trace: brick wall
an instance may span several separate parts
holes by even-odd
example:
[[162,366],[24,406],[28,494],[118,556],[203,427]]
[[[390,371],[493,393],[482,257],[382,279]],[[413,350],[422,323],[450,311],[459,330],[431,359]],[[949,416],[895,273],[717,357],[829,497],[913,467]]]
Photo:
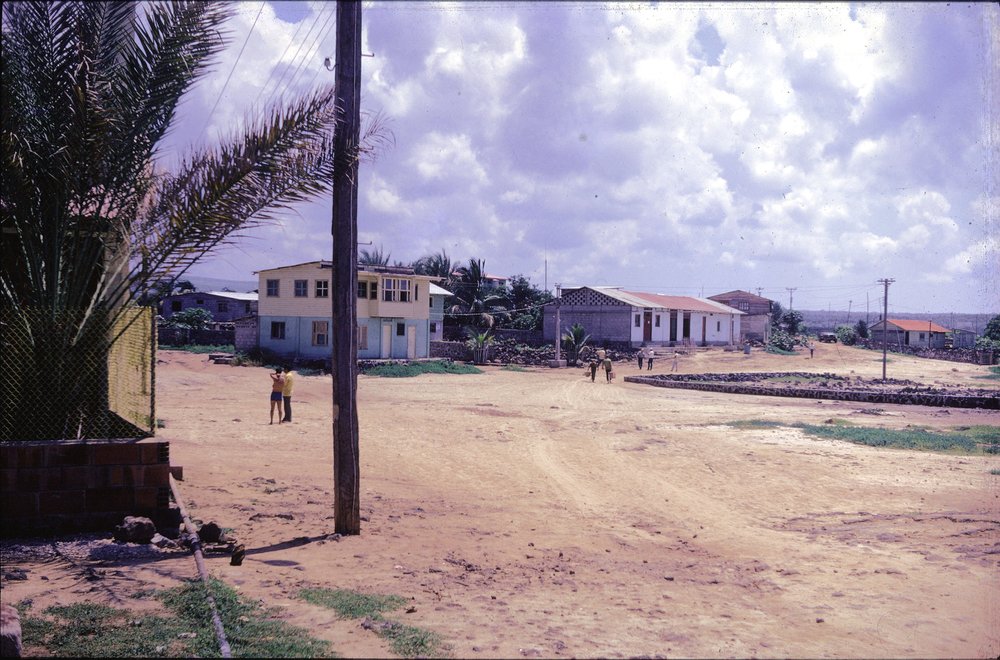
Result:
[[169,518],[169,442],[150,438],[71,442],[0,442],[0,493],[4,525],[0,534],[5,536],[91,530],[110,530],[127,515],[147,516],[155,520]]

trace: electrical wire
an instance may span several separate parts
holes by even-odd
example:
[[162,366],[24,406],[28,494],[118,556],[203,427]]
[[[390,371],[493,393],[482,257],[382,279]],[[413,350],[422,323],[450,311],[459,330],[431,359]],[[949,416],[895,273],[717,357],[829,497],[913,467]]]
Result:
[[[313,22],[313,23],[292,59],[293,65],[295,61],[299,59],[299,55],[319,21],[319,19],[326,7],[324,5],[324,9],[319,12]],[[274,101],[275,97],[282,88],[287,76],[292,69],[288,68],[284,72],[265,102],[265,106],[270,104]],[[310,48],[303,57],[300,63],[294,69],[292,76],[292,81],[297,76],[305,64]],[[335,14],[335,10],[329,10],[327,19],[320,31],[321,32],[328,26]]]

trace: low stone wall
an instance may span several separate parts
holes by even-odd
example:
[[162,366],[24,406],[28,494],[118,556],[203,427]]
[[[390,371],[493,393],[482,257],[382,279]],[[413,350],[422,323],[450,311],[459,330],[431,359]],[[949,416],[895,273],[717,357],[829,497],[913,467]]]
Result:
[[170,518],[169,457],[169,442],[148,438],[92,441],[0,442],[0,491],[3,501],[3,536],[43,534],[82,531],[112,530],[127,515],[147,516],[157,522]]
[[457,361],[468,361],[472,359],[471,351],[464,342],[452,341],[430,341],[430,357],[435,358],[445,358]]
[[[887,349],[889,353],[899,353],[918,357],[981,365],[989,365],[996,364],[1000,358],[1000,351],[996,351],[984,349],[964,348],[925,348],[894,345],[891,342]],[[882,350],[881,341],[870,340],[859,340],[856,346],[878,351]]]
[[[678,377],[666,375],[642,376],[626,376],[623,381],[662,387],[728,393],[878,403],[1000,410],[1000,396],[987,394],[965,395],[955,395],[932,391],[929,387],[924,391],[913,391],[919,389],[911,387],[895,391],[828,388],[778,387],[751,384],[755,380],[763,380],[763,378],[744,378],[736,382],[726,382],[724,376],[757,376],[772,377],[790,374],[712,374],[713,380],[698,380],[695,375]],[[836,378],[830,374],[811,374]]]
[[185,328],[157,327],[159,345],[166,347],[191,344],[208,345],[235,345],[235,332],[233,328],[217,330],[211,330],[207,329],[201,330]]

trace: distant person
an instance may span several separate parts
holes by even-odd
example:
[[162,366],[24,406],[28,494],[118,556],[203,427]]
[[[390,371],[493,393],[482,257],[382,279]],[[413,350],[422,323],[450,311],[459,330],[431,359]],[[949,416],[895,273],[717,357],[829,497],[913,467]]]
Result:
[[273,424],[275,409],[278,413],[279,424],[282,423],[283,408],[282,410],[283,399],[284,378],[282,374],[282,368],[278,367],[270,376],[272,380],[272,390],[270,396],[270,424]]
[[597,356],[599,361],[602,363],[606,356],[606,351],[602,348],[597,350]]
[[646,350],[647,364],[647,370],[652,370],[653,362],[655,354],[652,347],[648,347]]
[[813,342],[809,342],[807,345],[808,348],[810,353],[810,359],[812,359],[814,354],[814,349],[815,347]]
[[596,377],[596,373],[599,365],[598,362],[595,358],[591,358],[589,364],[590,376],[592,382],[595,382]]
[[643,360],[646,353],[646,348],[640,347],[637,354],[638,367],[641,371],[643,364]]
[[603,358],[603,366],[606,373],[606,380],[609,384],[612,379],[612,373],[613,367],[612,360],[608,357]]
[[291,400],[292,396],[294,379],[292,371],[290,367],[284,366],[284,383],[282,391],[284,407],[284,413],[283,422],[292,422],[292,413]]
[[673,353],[672,357],[671,372],[676,372],[678,367],[678,363],[679,355],[676,349]]

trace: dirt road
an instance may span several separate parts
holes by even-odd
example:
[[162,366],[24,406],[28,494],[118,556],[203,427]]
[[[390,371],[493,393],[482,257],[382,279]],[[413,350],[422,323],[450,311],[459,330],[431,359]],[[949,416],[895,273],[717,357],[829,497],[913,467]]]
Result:
[[[294,397],[294,424],[267,424],[268,370],[211,365],[204,356],[162,350],[157,372],[157,404],[174,465],[184,465],[183,495],[193,516],[231,528],[249,550],[243,566],[233,568],[224,556],[208,560],[211,571],[249,596],[280,607],[289,621],[310,628],[346,657],[390,654],[370,632],[293,597],[305,585],[397,594],[411,599],[415,611],[396,618],[443,635],[456,657],[592,657],[671,656],[723,657],[996,657],[1000,651],[1000,475],[1000,456],[950,455],[874,448],[808,438],[795,429],[738,430],[725,422],[753,419],[817,423],[833,418],[896,428],[917,425],[935,428],[1000,423],[1000,415],[983,411],[883,405],[887,415],[860,414],[860,404],[668,390],[635,384],[590,382],[579,369],[510,371],[490,366],[483,375],[427,375],[412,379],[359,378],[363,534],[338,540],[310,540],[333,531],[330,378],[299,376]],[[815,359],[709,351],[681,359],[681,371],[829,371],[873,377],[882,373],[878,354],[818,344]],[[889,376],[933,383],[984,387],[985,367],[893,356]],[[127,579],[157,584],[194,573],[189,558],[136,566]],[[57,582],[35,588],[36,603],[43,604]],[[633,364],[620,364],[619,375],[639,373]],[[665,360],[653,372],[670,369]]]

